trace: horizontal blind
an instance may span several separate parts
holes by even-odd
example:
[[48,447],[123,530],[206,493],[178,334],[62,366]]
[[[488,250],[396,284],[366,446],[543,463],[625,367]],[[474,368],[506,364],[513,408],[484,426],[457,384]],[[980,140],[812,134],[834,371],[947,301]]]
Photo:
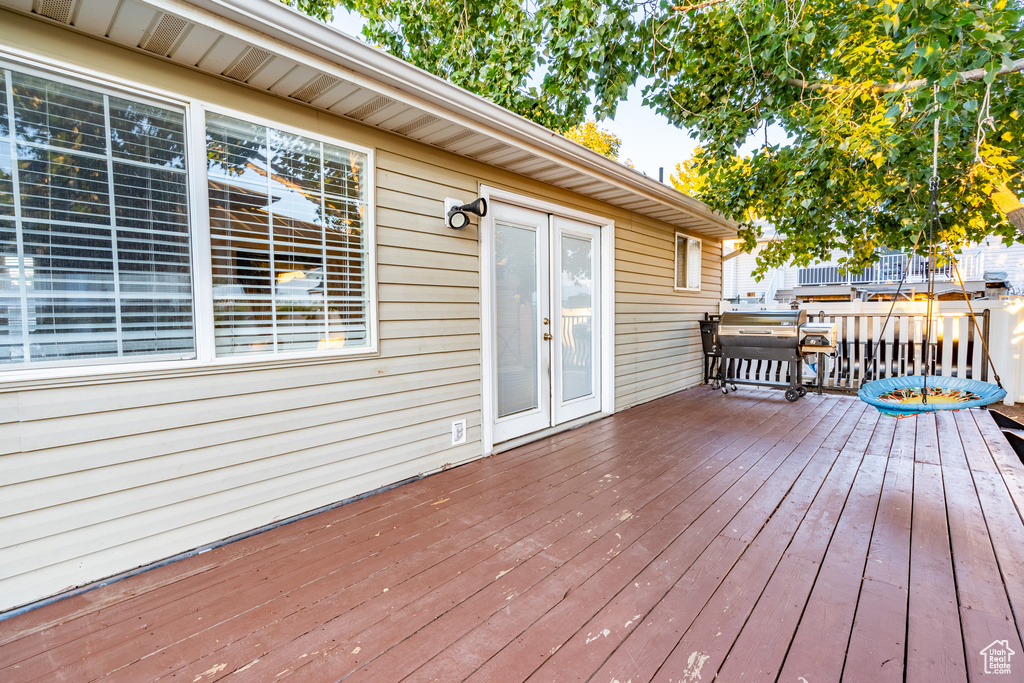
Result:
[[677,233],[675,245],[675,289],[699,289],[701,282],[701,240]]
[[212,113],[207,115],[207,146],[216,344],[218,356],[366,347],[370,342],[368,270],[366,155],[319,140]]
[[699,239],[688,238],[687,253],[687,270],[686,287],[693,289],[699,289],[701,285],[701,251],[702,243]]
[[143,102],[7,69],[0,83],[0,368],[195,357],[195,343],[183,110]]

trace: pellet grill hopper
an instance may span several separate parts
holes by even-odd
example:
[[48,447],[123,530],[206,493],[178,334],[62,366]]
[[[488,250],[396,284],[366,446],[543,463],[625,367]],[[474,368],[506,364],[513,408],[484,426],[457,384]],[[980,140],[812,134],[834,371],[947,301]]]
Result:
[[[722,353],[724,378],[723,393],[728,391],[728,385],[747,384],[787,387],[785,396],[788,401],[795,401],[807,393],[802,381],[801,326],[807,322],[807,313],[803,310],[783,311],[734,311],[722,313],[718,331],[718,338]],[[788,382],[777,382],[739,378],[741,360],[789,362]]]

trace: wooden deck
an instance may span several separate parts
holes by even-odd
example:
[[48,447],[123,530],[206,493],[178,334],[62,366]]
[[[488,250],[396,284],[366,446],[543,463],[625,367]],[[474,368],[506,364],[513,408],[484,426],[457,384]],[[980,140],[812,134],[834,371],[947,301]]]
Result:
[[[452,470],[0,622],[0,680],[6,681],[250,681],[521,681],[848,681],[863,682],[1024,680],[1024,522],[1024,469],[984,411],[966,411],[894,421],[850,397],[812,396],[790,405],[778,391],[743,389],[727,396],[701,386],[560,435]],[[1001,640],[1012,650],[1010,675],[987,676],[982,648]]]

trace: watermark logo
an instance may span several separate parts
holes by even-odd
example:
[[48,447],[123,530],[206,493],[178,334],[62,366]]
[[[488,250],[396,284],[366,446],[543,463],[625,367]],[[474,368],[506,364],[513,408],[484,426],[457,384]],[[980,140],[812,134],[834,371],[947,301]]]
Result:
[[997,640],[992,643],[980,651],[984,661],[984,674],[1000,674],[1009,675],[1011,672],[1011,659],[1016,653],[1010,649],[1009,644],[1007,640]]

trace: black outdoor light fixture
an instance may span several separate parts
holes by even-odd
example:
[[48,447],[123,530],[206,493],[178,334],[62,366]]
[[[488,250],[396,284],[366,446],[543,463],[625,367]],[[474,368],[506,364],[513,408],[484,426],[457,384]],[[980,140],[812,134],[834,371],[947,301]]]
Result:
[[462,230],[469,222],[469,213],[481,217],[487,216],[487,200],[481,197],[470,203],[464,204],[459,204],[459,200],[451,199],[446,199],[446,206],[447,210],[445,218],[445,222],[446,226],[456,230]]

